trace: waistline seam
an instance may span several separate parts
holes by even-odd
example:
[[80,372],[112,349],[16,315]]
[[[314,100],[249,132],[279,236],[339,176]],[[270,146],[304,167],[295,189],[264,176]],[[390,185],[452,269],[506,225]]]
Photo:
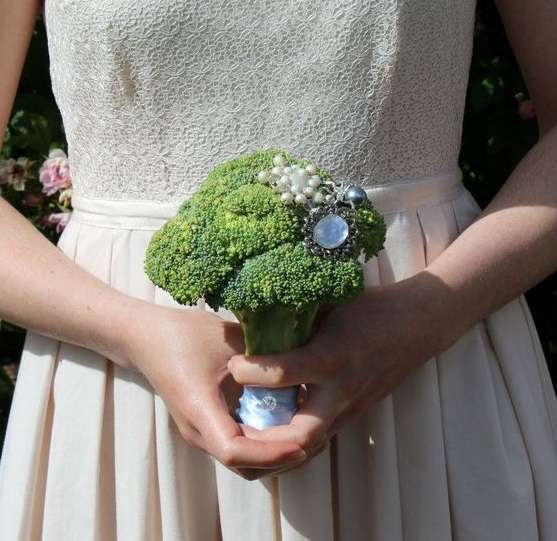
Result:
[[[143,230],[147,231],[159,229],[162,224],[174,216],[188,196],[178,202],[162,202],[143,200],[111,200],[89,198],[78,194],[73,198],[74,208],[70,219],[83,224],[113,229]],[[445,201],[451,201],[467,191],[462,181],[462,170],[458,169],[429,176],[417,177],[399,182],[361,187],[367,192],[373,205],[384,215],[389,215],[437,205]],[[92,208],[86,208],[89,202]]]

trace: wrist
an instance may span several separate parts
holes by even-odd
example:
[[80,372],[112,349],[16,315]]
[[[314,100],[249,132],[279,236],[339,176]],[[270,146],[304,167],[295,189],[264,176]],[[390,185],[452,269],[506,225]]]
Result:
[[104,320],[94,348],[113,362],[125,368],[137,369],[134,362],[136,356],[135,349],[149,327],[146,321],[154,319],[149,315],[154,308],[160,308],[153,304],[124,294],[117,293],[117,297],[112,301],[111,317]]
[[194,318],[207,314],[197,310],[182,310],[178,308],[163,306],[130,297],[128,302],[122,308],[123,324],[114,334],[112,350],[115,362],[124,366],[143,373],[148,372],[151,367],[144,364],[158,360],[149,353],[151,346],[159,344],[173,344],[178,336],[184,337],[191,330],[195,332],[199,331],[198,324]]
[[416,344],[423,343],[425,349],[430,350],[428,355],[434,355],[450,347],[466,329],[468,325],[463,311],[455,309],[456,301],[454,292],[436,276],[426,271],[422,271],[393,285],[399,288],[398,297],[404,300],[406,307],[405,311],[414,322],[411,326],[415,331],[414,339]]

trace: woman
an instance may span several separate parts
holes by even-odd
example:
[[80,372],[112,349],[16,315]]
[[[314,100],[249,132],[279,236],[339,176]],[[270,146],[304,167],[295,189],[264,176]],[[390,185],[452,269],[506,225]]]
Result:
[[[174,0],[47,0],[45,7],[53,88],[66,128],[74,188],[74,213],[56,249],[0,199],[0,316],[28,329],[0,469],[0,535],[1,539],[244,540],[266,539],[357,540],[550,540],[557,530],[557,407],[536,332],[521,293],[557,269],[557,54],[553,45],[557,6],[541,1],[499,0],[499,8],[537,110],[541,137],[487,209],[481,212],[461,183],[457,162],[474,23],[474,0],[395,3],[388,0],[178,2]],[[249,363],[242,355],[240,330],[229,314],[181,308],[147,281],[142,269],[147,240],[218,162],[264,146],[285,148],[365,187],[389,223],[386,249],[365,268],[367,288],[357,301],[333,309],[308,347]],[[309,384],[308,400],[290,425],[258,432],[235,423],[226,405],[245,383],[269,385]],[[0,1],[0,40],[0,132],[6,126],[36,14],[35,0]]]

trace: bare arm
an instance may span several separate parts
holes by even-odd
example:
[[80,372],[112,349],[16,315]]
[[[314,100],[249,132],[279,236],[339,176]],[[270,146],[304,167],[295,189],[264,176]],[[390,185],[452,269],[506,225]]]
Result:
[[525,3],[520,0],[498,0],[497,4],[510,41],[536,108],[541,136],[538,142],[518,165],[497,195],[479,217],[426,271],[444,283],[456,305],[461,307],[458,332],[501,306],[557,270],[557,51],[554,38],[557,33],[557,3],[540,0]]
[[1,67],[3,75],[0,79],[0,146],[7,125],[30,40],[34,26],[39,4],[37,0],[21,0],[17,3],[9,0],[0,0],[0,49],[3,53],[0,57]]
[[[117,323],[126,319],[139,302],[119,293],[79,267],[48,241],[10,205],[0,197],[0,317],[24,327],[55,338],[96,350],[123,364],[128,363],[119,347],[121,341],[117,336],[124,329]],[[0,71],[3,75],[0,79],[0,132],[3,138],[13,103],[37,15],[38,4],[37,0],[0,0]],[[110,324],[107,318],[102,316],[110,311]]]

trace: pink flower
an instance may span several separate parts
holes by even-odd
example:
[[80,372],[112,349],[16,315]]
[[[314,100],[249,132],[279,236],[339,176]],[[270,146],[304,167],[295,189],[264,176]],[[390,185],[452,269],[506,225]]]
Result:
[[59,149],[54,149],[50,151],[48,158],[43,163],[39,171],[39,179],[43,186],[42,191],[47,195],[52,195],[59,191],[69,188],[71,185],[71,181],[68,158],[63,150]]
[[32,163],[28,158],[21,157],[16,160],[10,158],[0,163],[0,187],[2,184],[11,186],[16,191],[25,191],[25,182],[29,175],[29,170]]
[[518,108],[518,113],[519,117],[523,120],[533,120],[536,116],[536,112],[535,107],[531,99],[526,99],[521,101],[520,102]]
[[72,212],[67,211],[69,212],[52,213],[46,217],[47,224],[56,226],[56,232],[61,234],[68,223]]

